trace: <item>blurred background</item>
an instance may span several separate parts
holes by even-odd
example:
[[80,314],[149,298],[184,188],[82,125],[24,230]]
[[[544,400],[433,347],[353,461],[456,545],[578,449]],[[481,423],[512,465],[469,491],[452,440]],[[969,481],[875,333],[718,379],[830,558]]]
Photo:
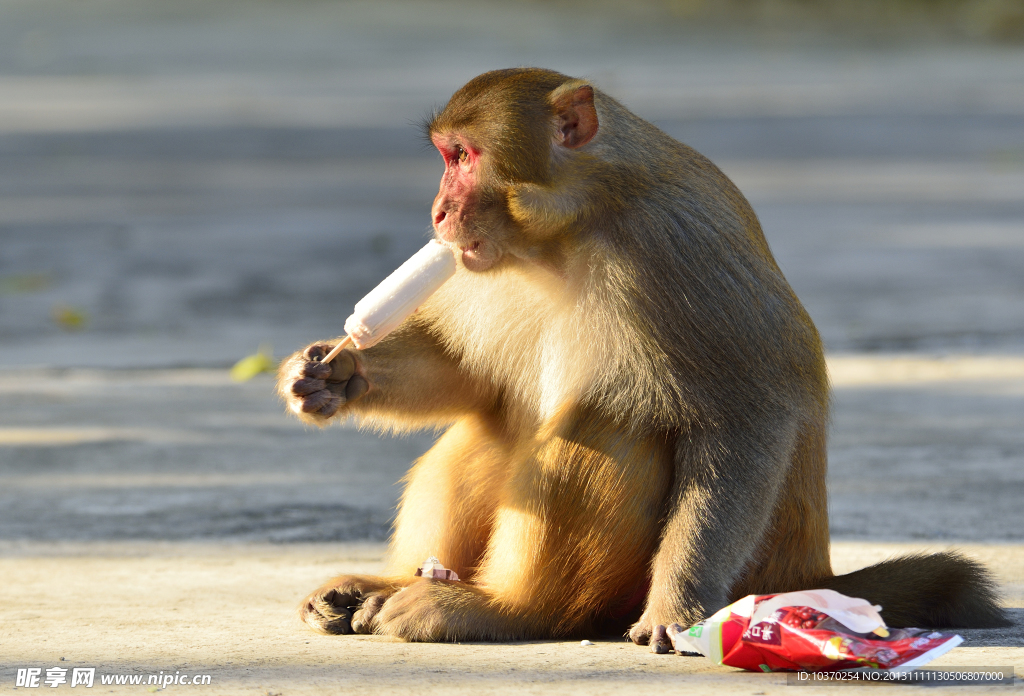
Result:
[[442,162],[421,137],[420,123],[470,77],[489,69],[532,64],[587,78],[644,117],[714,160],[751,199],[781,267],[815,320],[829,350],[836,393],[831,482],[834,536],[845,539],[1020,540],[1024,535],[1024,12],[1022,0],[777,0],[592,2],[340,1],[0,0],[0,544],[98,540],[330,541],[386,538],[405,469],[433,441],[431,433],[392,439],[343,427],[311,432],[284,415],[267,374],[235,383],[228,370],[259,347],[278,358],[316,339],[338,335],[353,303],[425,241]]

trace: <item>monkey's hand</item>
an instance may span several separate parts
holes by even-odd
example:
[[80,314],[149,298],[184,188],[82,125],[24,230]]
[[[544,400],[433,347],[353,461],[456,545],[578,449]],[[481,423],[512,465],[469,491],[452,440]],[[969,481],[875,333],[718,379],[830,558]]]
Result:
[[279,370],[278,389],[288,408],[306,422],[321,425],[341,411],[346,404],[360,398],[368,391],[369,383],[359,370],[356,357],[353,351],[344,350],[328,364],[319,361],[334,347],[330,344],[315,343],[284,360]]
[[300,615],[303,621],[318,632],[330,634],[372,633],[375,618],[387,599],[404,586],[393,579],[369,576],[347,575],[335,578],[309,595],[300,605]]

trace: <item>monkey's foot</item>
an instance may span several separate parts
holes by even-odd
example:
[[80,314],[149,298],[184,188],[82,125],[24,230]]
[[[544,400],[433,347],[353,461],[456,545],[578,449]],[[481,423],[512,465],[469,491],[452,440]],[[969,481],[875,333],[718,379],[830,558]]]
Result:
[[630,639],[637,645],[649,645],[653,653],[662,654],[670,651],[672,647],[664,625],[660,624],[652,624],[645,614],[637,623],[632,626],[628,634]]
[[659,654],[664,654],[673,651],[673,643],[670,634],[680,631],[683,626],[689,626],[699,621],[685,618],[681,621],[667,620],[662,623],[657,623],[645,612],[629,632],[630,640],[639,645],[649,645],[652,652]]
[[316,631],[327,634],[371,633],[377,615],[386,602],[401,586],[390,580],[369,576],[340,576],[314,591],[301,603],[300,612],[301,619]]
[[452,624],[457,622],[454,617],[449,616],[442,599],[448,592],[450,585],[447,581],[416,579],[419,580],[391,596],[375,620],[375,633],[389,635],[411,641],[428,642],[450,640],[461,636],[455,636],[458,632]]
[[506,641],[553,635],[553,630],[544,617],[532,616],[512,616],[501,610],[486,592],[466,582],[433,579],[415,578],[413,582],[390,597],[374,620],[373,632],[379,635],[387,635],[410,641],[427,642],[470,640]]

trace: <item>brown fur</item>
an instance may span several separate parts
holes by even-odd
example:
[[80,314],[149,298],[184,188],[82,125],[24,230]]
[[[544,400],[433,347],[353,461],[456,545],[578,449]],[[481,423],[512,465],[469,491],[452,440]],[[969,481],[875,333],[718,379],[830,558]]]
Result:
[[[955,554],[903,558],[837,578],[830,571],[826,487],[827,377],[819,335],[773,259],[754,212],[735,186],[709,161],[661,132],[585,82],[540,69],[518,69],[484,74],[464,86],[427,127],[447,164],[433,212],[437,235],[463,250],[464,267],[397,331],[368,351],[347,351],[329,367],[315,361],[329,346],[318,343],[284,362],[279,387],[291,409],[312,424],[347,415],[383,430],[451,426],[409,473],[398,515],[387,579],[344,576],[315,591],[303,605],[304,620],[326,632],[372,631],[414,640],[466,640],[566,636],[633,618],[631,638],[643,644],[658,625],[694,623],[742,595],[827,586],[880,603],[890,624],[995,626],[1004,621],[982,568]],[[412,579],[413,570],[433,554],[464,579],[462,583]]]

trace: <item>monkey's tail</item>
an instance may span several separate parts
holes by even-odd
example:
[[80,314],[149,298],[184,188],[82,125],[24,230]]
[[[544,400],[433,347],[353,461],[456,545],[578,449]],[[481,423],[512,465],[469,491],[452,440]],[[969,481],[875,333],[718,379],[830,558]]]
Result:
[[956,552],[947,551],[933,554],[918,554],[896,557],[845,575],[828,577],[817,585],[853,597],[860,597],[883,607],[881,614],[887,625],[895,627],[939,627],[984,628],[1004,627],[1012,625],[999,605],[994,581],[985,566]]

